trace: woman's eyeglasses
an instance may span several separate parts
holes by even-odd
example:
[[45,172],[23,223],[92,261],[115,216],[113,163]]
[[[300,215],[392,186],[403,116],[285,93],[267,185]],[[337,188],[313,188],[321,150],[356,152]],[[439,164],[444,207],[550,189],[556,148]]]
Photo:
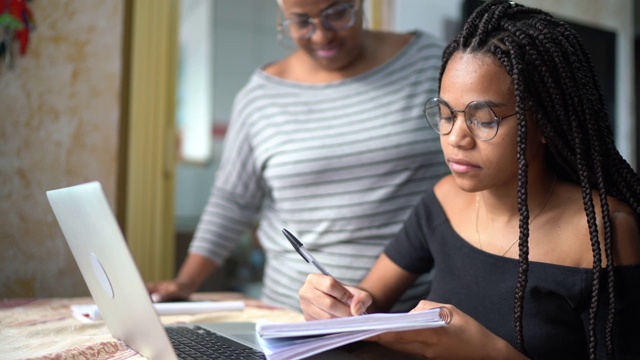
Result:
[[458,113],[463,113],[466,126],[472,135],[477,139],[483,141],[488,141],[494,138],[498,132],[500,122],[505,119],[516,115],[516,113],[501,117],[497,117],[490,105],[483,101],[473,101],[466,105],[465,110],[455,110],[446,102],[439,98],[431,98],[425,103],[424,113],[427,121],[431,128],[441,135],[448,135],[452,130]]
[[317,27],[316,20],[318,20],[326,30],[333,31],[339,31],[349,28],[355,24],[357,8],[360,1],[355,4],[350,2],[341,3],[326,9],[316,18],[305,16],[299,16],[285,19],[277,24],[279,36],[285,36],[295,40],[307,39],[312,37]]

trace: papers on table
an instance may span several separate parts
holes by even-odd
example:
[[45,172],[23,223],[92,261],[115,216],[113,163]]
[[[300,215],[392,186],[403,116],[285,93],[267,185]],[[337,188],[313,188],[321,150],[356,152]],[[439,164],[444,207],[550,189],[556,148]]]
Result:
[[407,313],[374,314],[314,321],[291,323],[278,323],[261,320],[257,322],[256,329],[261,346],[269,360],[292,359],[300,359],[385,332],[402,331],[438,327],[446,325],[450,320],[450,313],[448,309],[437,308],[429,310]]
[[[187,301],[185,302],[175,302],[153,303],[154,307],[158,315],[184,315],[219,311],[238,310],[244,309],[244,301],[195,301],[191,302]],[[92,304],[88,305],[70,305],[73,316],[83,322],[88,323],[102,319],[97,305]]]

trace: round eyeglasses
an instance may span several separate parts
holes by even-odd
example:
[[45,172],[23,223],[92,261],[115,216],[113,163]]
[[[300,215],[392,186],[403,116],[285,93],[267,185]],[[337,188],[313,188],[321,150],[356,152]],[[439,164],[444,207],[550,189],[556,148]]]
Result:
[[493,139],[497,135],[500,122],[505,119],[517,115],[515,113],[502,117],[497,117],[495,113],[488,103],[481,101],[473,101],[467,104],[464,110],[455,110],[445,101],[439,98],[431,98],[425,103],[424,113],[427,121],[431,128],[441,135],[448,135],[452,130],[458,113],[463,113],[466,126],[472,135],[477,139],[483,141],[488,141]]
[[316,19],[318,19],[324,28],[329,31],[340,31],[352,27],[355,23],[357,10],[359,2],[358,0],[356,4],[349,2],[340,3],[336,5],[323,10],[317,18],[301,15],[296,16],[292,18],[288,18],[278,23],[277,28],[280,37],[285,36],[295,40],[299,40],[308,39],[312,37],[316,29]]

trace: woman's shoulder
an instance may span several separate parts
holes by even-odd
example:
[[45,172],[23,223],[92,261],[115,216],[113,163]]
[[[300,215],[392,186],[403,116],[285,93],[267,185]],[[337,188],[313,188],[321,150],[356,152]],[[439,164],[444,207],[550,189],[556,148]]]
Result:
[[609,206],[612,225],[613,229],[614,247],[614,257],[616,265],[623,265],[640,264],[640,231],[636,215],[629,205],[613,197],[609,196],[607,200]]
[[[531,226],[545,233],[544,239],[537,238],[550,258],[559,257],[549,262],[578,267],[592,267],[593,259],[589,227],[595,225],[597,228],[604,265],[606,261],[604,257],[606,232],[599,192],[595,189],[591,193],[591,198],[593,202],[593,213],[585,202],[579,185],[569,182],[559,182],[553,199],[549,203],[545,214]],[[616,265],[627,265],[640,263],[640,234],[637,219],[633,211],[628,205],[612,196],[608,196],[607,201],[611,222],[613,252]],[[536,252],[532,246],[532,255]],[[552,247],[557,251],[551,252]]]
[[[640,264],[640,229],[638,223],[638,219],[635,213],[629,205],[618,199],[612,196],[607,196],[607,204],[611,221],[612,239],[614,261],[616,265],[625,265]],[[602,205],[599,191],[593,189],[592,196],[600,240],[603,254],[605,249],[605,225],[603,217]],[[583,217],[585,217],[584,207],[583,203]],[[603,263],[607,260],[603,259]]]

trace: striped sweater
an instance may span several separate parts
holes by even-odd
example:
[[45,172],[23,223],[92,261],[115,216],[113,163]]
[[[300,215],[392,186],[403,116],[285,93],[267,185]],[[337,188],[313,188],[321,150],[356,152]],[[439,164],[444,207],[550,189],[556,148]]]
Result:
[[[323,84],[304,84],[273,77],[258,68],[235,99],[220,166],[210,195],[190,246],[190,251],[206,256],[219,264],[232,252],[243,234],[258,222],[257,235],[266,256],[262,295],[262,301],[298,309],[298,291],[308,274],[316,270],[296,253],[280,230],[286,228],[298,237],[309,251],[339,280],[347,284],[357,284],[367,273],[384,247],[396,234],[423,193],[448,171],[441,152],[438,135],[429,128],[422,113],[426,98],[436,95],[442,44],[424,33],[417,32],[411,42],[390,61],[366,73],[349,79]],[[420,284],[413,294],[407,294],[409,309],[424,295],[425,284]]]

